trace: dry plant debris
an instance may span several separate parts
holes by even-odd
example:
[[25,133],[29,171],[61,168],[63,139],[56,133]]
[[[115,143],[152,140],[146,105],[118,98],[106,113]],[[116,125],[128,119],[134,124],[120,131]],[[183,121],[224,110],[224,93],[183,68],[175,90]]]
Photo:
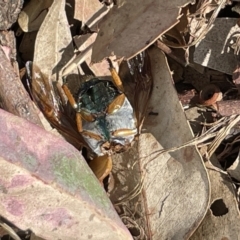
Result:
[[237,64],[237,59],[234,53],[234,50],[232,46],[236,41],[237,37],[238,37],[240,28],[237,23],[238,19],[232,18],[231,19],[225,18],[216,19],[211,29],[203,40],[196,44],[196,49],[194,53],[194,62],[202,65],[216,70],[222,72],[233,75],[232,74]]
[[[240,201],[239,192],[240,176],[239,164],[240,80],[239,1],[229,0],[211,0],[139,1],[121,0],[117,1],[95,0],[13,0],[0,3],[0,165],[1,173],[0,179],[0,190],[1,237],[7,234],[13,239],[190,239],[239,239],[239,211]],[[120,125],[131,117],[121,114],[100,135],[96,134],[97,120],[104,125],[101,116],[96,113],[96,106],[108,105],[103,113],[108,117],[124,109],[125,99],[128,99],[136,117],[135,129],[114,127],[117,121]],[[103,135],[111,129],[110,135],[118,138],[122,146],[115,142],[112,146],[109,139],[102,142]],[[108,152],[107,158],[93,151],[94,142],[100,145],[101,153]],[[95,96],[97,105],[91,105],[91,114],[86,114],[86,110]],[[50,123],[56,133],[48,132]],[[120,95],[111,99],[111,91]],[[117,76],[112,64],[117,69],[121,82]],[[98,81],[105,86],[96,88]],[[134,132],[133,142],[128,136]],[[94,126],[87,132],[85,126]],[[112,74],[114,83],[109,83]],[[88,98],[82,97],[87,92]],[[125,139],[124,145],[120,140]]]

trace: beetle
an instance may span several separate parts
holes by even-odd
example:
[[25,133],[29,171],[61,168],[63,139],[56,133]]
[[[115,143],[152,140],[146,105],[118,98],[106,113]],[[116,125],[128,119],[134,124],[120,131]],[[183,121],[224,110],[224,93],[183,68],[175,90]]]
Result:
[[[108,59],[110,72],[113,80],[102,79],[94,76],[86,76],[83,82],[77,81],[73,78],[64,77],[62,87],[57,83],[54,85],[51,80],[44,76],[34,63],[28,63],[26,66],[30,80],[30,91],[33,99],[50,123],[56,128],[73,144],[78,147],[81,143],[89,149],[94,156],[89,165],[100,181],[101,181],[108,175],[112,168],[112,163],[111,154],[118,153],[124,151],[131,146],[131,144],[135,138],[140,133],[152,87],[152,80],[149,56],[147,53],[143,53],[128,62],[129,73],[132,77],[135,87],[134,96],[132,105],[126,96],[121,79],[117,73],[110,60]],[[64,102],[66,96],[68,103]],[[69,110],[69,104],[71,109]]]
[[129,101],[125,95],[121,80],[112,65],[111,61],[108,59],[112,77],[112,81],[108,80],[101,80],[96,77],[90,76],[79,86],[71,90],[71,83],[67,81],[63,84],[63,89],[72,107],[76,112],[76,122],[79,133],[80,132],[91,149],[97,156],[101,156],[105,154],[111,155],[110,154],[124,150],[132,141],[137,133],[137,125],[136,123],[133,109]]

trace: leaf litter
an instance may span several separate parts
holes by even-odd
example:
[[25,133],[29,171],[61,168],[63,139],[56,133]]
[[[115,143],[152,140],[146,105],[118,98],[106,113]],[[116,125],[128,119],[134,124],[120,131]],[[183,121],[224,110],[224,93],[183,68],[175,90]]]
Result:
[[[137,3],[125,0],[117,1],[47,1],[45,6],[36,5],[32,1],[25,1],[16,1],[16,6],[22,8],[18,21],[21,30],[14,24],[11,29],[16,32],[16,41],[21,44],[12,62],[10,52],[14,53],[10,43],[13,37],[3,38],[5,33],[1,30],[0,39],[2,57],[0,73],[2,77],[0,84],[1,108],[22,118],[15,117],[4,112],[0,112],[2,134],[1,141],[1,167],[6,170],[1,182],[2,192],[0,196],[2,200],[1,215],[8,220],[9,234],[14,238],[13,228],[19,234],[17,227],[23,230],[31,229],[32,235],[46,239],[62,238],[67,239],[84,239],[88,238],[101,239],[133,239],[203,239],[237,239],[239,230],[239,129],[238,101],[239,97],[238,84],[239,60],[238,5],[237,1],[216,0],[182,1],[141,1]],[[103,176],[111,164],[113,168],[110,174],[101,182],[105,189],[99,184],[84,160],[92,157],[85,143],[78,144],[82,139],[76,128],[74,113],[70,110],[60,86],[66,77],[83,82],[83,75],[110,76],[105,58],[111,58],[122,79],[125,93],[137,113],[145,122],[140,121],[141,133],[127,151],[112,156],[113,161],[107,164],[94,165],[96,172],[103,171]],[[32,61],[41,70],[35,70],[35,78],[48,84],[48,92],[40,92],[38,106],[53,126],[57,128],[64,138],[78,149],[67,144],[63,138],[55,136],[21,118],[28,120],[41,126],[38,111],[31,100],[33,94],[26,91],[20,81],[20,77],[25,86],[29,84],[29,75],[18,73],[27,61]],[[149,53],[153,86],[148,105],[143,91],[138,91],[139,86],[146,87],[134,81],[128,60],[141,57],[140,53],[145,50]],[[64,152],[63,158],[57,157],[57,161],[51,161],[50,155],[42,156],[45,150],[52,154]],[[214,89],[219,89],[222,97],[213,102],[209,100],[216,94]],[[29,185],[18,180],[20,176],[31,180],[34,190]],[[208,102],[208,107],[200,98],[203,88]],[[11,26],[12,21],[5,17],[3,26]],[[23,100],[15,92],[14,87],[21,89]],[[30,142],[30,134],[39,140]],[[54,233],[46,221],[56,227]],[[79,232],[78,224],[85,226],[83,231]],[[13,84],[8,83],[7,76],[11,76]],[[54,169],[59,168],[59,175],[55,176]],[[75,158],[67,157],[73,150]],[[209,84],[215,84],[218,88],[210,88]],[[78,178],[74,178],[75,171],[79,171]],[[99,227],[97,219],[104,219]],[[47,101],[51,93],[54,100]],[[64,171],[67,179],[62,179]],[[48,196],[48,201],[40,201]],[[84,175],[86,180],[79,182]],[[69,131],[75,140],[69,137]],[[37,90],[43,89],[40,84]],[[106,202],[104,206],[98,202]],[[10,185],[15,182],[17,187]],[[74,187],[75,195],[71,194]],[[85,150],[81,153],[82,145]],[[71,229],[64,228],[71,225]],[[21,130],[15,127],[22,126]],[[60,104],[58,109],[55,104]]]

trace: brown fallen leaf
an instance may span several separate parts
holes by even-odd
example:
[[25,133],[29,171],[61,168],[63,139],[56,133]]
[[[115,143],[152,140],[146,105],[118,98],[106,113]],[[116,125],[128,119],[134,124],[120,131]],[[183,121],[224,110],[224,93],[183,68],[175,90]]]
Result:
[[101,1],[89,0],[75,0],[74,17],[76,19],[77,19],[83,23],[83,25],[87,25],[90,29],[91,28],[98,23],[98,22],[102,17],[102,16],[106,14],[107,9],[108,8],[99,2]]
[[[79,19],[83,24],[83,30],[85,26],[86,26],[92,30],[90,31],[97,31],[98,29],[98,24],[101,19],[107,14],[108,10],[109,9],[98,1],[92,0],[83,0],[85,1],[80,0],[76,0],[75,11],[75,15],[74,13],[75,18]],[[83,58],[95,75],[96,76],[109,76],[109,64],[105,61],[91,65],[92,45],[96,39],[97,33],[93,32],[94,33],[90,33],[77,36],[74,37],[74,42],[79,51],[82,52],[89,51],[85,54]]]
[[178,23],[177,19],[179,16],[180,7],[195,1],[187,0],[162,1],[156,0],[128,1],[124,0],[120,0],[117,5],[113,6],[100,23],[100,29],[93,47],[92,62],[101,62],[104,58],[115,55],[119,58],[129,59],[145,49],[155,41],[159,36]]
[[75,148],[62,139],[23,119],[15,116],[0,109],[0,163],[2,172],[0,178],[0,211],[2,216],[21,229],[31,229],[36,235],[45,239],[67,239],[71,240],[78,239],[133,239],[123,224],[114,209],[105,192],[81,155]]
[[83,63],[80,61],[85,61],[88,65],[89,67],[95,75],[96,76],[108,76],[110,75],[109,68],[108,70],[109,66],[108,61],[104,60],[101,62],[93,64],[91,64],[92,45],[96,39],[97,34],[95,33],[91,33],[93,34],[87,34],[79,36],[77,36],[73,37],[75,45],[79,48],[77,49],[83,53],[87,50],[87,53],[81,58],[79,58],[84,60],[79,61],[79,63]]
[[[185,37],[189,23],[187,16],[191,15],[190,14],[190,9],[191,5],[187,5],[186,7],[182,8],[181,15],[181,16],[179,19],[179,21],[175,26],[165,33],[165,37],[171,36],[170,37],[176,41],[174,41],[170,42],[174,45],[171,46],[186,46],[186,41]],[[165,38],[164,39],[160,39],[164,42]],[[177,45],[176,43],[177,41]]]
[[71,35],[70,30],[65,11],[65,0],[55,0],[49,9],[48,13],[43,22],[38,32],[35,45],[34,56],[34,62],[41,70],[45,75],[55,81],[61,80],[60,72],[73,56],[74,52],[73,48]]
[[32,102],[28,94],[24,88],[19,78],[16,74],[10,62],[7,58],[1,47],[0,48],[0,92],[2,107],[6,110],[16,115],[32,122],[40,126],[41,126],[41,122],[39,118]]
[[[210,168],[208,171],[209,176],[211,185],[211,204],[203,221],[197,230],[190,239],[192,240],[213,239],[220,239],[224,240],[231,239],[239,239],[240,227],[240,220],[238,204],[237,203],[235,190],[231,181],[229,177],[220,172],[218,172]],[[216,163],[218,161],[213,154],[212,160]],[[219,169],[221,169],[219,162],[218,164]],[[209,167],[209,164],[206,164],[206,167]]]
[[148,106],[146,119],[143,128],[147,133],[141,134],[138,141],[132,149],[122,155],[115,156],[113,170],[113,175],[115,183],[114,189],[109,193],[112,200],[120,209],[120,213],[131,230],[133,227],[128,220],[131,219],[135,224],[135,228],[140,232],[144,232],[146,239],[187,239],[196,229],[204,217],[208,207],[210,190],[208,176],[201,157],[195,146],[190,146],[177,150],[173,152],[160,154],[161,149],[168,149],[175,146],[179,146],[193,139],[193,135],[190,128],[183,110],[173,85],[173,81],[164,54],[158,49],[152,48],[149,52],[152,68],[154,83],[152,95]]

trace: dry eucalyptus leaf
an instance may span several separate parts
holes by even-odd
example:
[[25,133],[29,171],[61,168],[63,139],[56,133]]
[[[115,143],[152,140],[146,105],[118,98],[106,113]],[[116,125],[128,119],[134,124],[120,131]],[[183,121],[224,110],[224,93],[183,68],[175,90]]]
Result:
[[[236,194],[232,184],[228,176],[214,170],[210,169],[208,170],[211,186],[211,204],[203,221],[197,230],[190,239],[192,240],[213,239],[219,239],[223,240],[232,239],[240,239],[240,219],[238,206],[236,200]],[[215,162],[218,161],[216,158]]]
[[100,29],[96,40],[93,46],[92,62],[99,62],[105,58],[110,56],[115,55],[119,58],[123,57],[127,59],[131,58],[141,51],[145,49],[155,41],[159,36],[178,23],[177,19],[179,15],[180,7],[194,1],[186,0],[176,0],[172,1],[156,0],[150,0],[132,1],[120,0],[117,5],[113,6],[113,7],[103,19],[100,23]]
[[194,56],[194,62],[198,63],[206,67],[214,69],[218,71],[232,75],[232,74],[235,69],[237,65],[237,61],[233,50],[234,44],[239,36],[239,32],[240,28],[237,23],[238,19],[230,18],[217,18],[214,23],[213,26],[204,39],[197,44],[195,49]]
[[[173,42],[171,42],[171,45],[180,46],[186,46],[185,36],[184,38],[184,36],[187,30],[187,25],[188,27],[189,23],[187,16],[190,14],[189,9],[189,5],[185,6],[187,7],[182,8],[181,14],[182,14],[180,18],[179,17],[179,21],[175,26],[164,34],[171,37],[171,39],[175,39],[175,41]],[[177,45],[176,43],[177,41]]]
[[83,52],[87,49],[89,48],[89,50],[85,56],[84,55],[84,60],[95,75],[96,76],[109,76],[110,74],[109,69],[109,65],[107,61],[105,60],[104,60],[101,62],[93,64],[91,64],[92,45],[94,42],[96,38],[97,33],[93,33],[91,34],[87,34],[79,36],[74,37],[74,42],[76,46],[77,46],[79,51]]
[[24,32],[28,32],[37,31],[42,23],[46,15],[47,15],[48,9],[51,5],[53,1],[54,0],[46,0],[42,1],[38,0],[31,0],[22,10],[19,15],[18,19],[18,23],[21,28]]
[[[171,153],[158,156],[151,162],[154,157],[151,153],[158,148],[157,144],[157,140],[165,150],[166,149],[184,144],[184,143],[193,139],[193,135],[181,105],[180,105],[168,66],[164,54],[157,49],[153,49],[150,53],[154,83],[153,93],[148,108],[148,112],[158,113],[158,115],[150,115],[146,118],[145,125],[146,129],[156,138],[156,141],[152,141],[152,149],[147,149],[148,153],[144,153],[144,149],[148,146],[148,141],[139,143],[140,157],[146,156],[142,163],[144,164],[150,161],[146,166],[149,176],[146,176],[146,185],[151,187],[146,190],[147,202],[150,209],[159,202],[158,208],[159,212],[155,213],[150,220],[159,226],[170,226],[164,229],[158,228],[156,230],[160,236],[164,236],[164,238],[177,239],[188,238],[200,223],[205,214],[209,199],[209,183],[207,173],[200,155],[195,146],[189,147],[181,149]],[[155,182],[155,190],[153,186]]]
[[[111,193],[111,198],[116,203],[122,202],[122,211],[130,209],[138,225],[145,229],[146,239],[187,239],[195,230],[202,220],[206,212],[209,201],[209,182],[207,173],[201,157],[195,146],[191,146],[169,153],[159,154],[159,150],[179,146],[194,138],[192,133],[173,85],[173,81],[164,54],[158,49],[154,48],[149,51],[151,61],[154,84],[152,95],[147,112],[149,114],[146,118],[144,126],[145,130],[149,134],[141,134],[138,141],[133,149],[123,155],[125,159],[125,168],[121,161],[119,162],[114,161],[114,178],[116,187]],[[131,192],[143,179],[143,184],[141,194],[131,202]],[[133,214],[135,212],[140,213],[140,218]],[[134,195],[136,197],[136,191]]]
[[34,62],[41,70],[45,75],[49,77],[53,80],[59,80],[60,76],[59,77],[60,71],[69,61],[73,55],[73,51],[72,40],[69,25],[66,17],[65,8],[65,0],[54,0],[54,1],[47,14],[38,32],[35,45],[34,58]]
[[100,3],[100,1],[92,0],[75,0],[75,7],[74,18],[80,20],[83,24],[88,26],[90,28],[94,27],[98,22],[106,13],[108,9],[107,7]]
[[[108,12],[108,8],[102,4],[98,1],[94,0],[78,0],[76,1],[75,10],[75,18],[76,18],[83,22],[83,24],[88,26],[93,31],[97,31],[98,27],[98,23],[102,18]],[[109,76],[109,69],[108,71],[109,66],[107,62],[105,61],[95,64],[91,65],[92,45],[94,42],[96,38],[97,34],[95,33],[88,33],[90,34],[86,34],[74,37],[74,42],[80,52],[84,52],[85,50],[89,48],[89,50],[85,56],[84,55],[84,59],[90,68],[96,76]]]
[[24,230],[31,229],[36,235],[45,239],[114,239],[133,239],[115,211],[105,192],[81,155],[72,145],[23,119],[15,116],[0,109],[0,163],[2,172],[0,178],[0,211],[2,216],[7,219],[19,228]]
[[0,85],[1,107],[10,112],[16,115],[26,119],[40,126],[42,125],[33,104],[20,79],[15,72],[11,63],[5,54],[1,47],[0,48]]
[[240,181],[240,166],[239,162],[240,156],[240,150],[236,159],[232,165],[227,169],[227,171],[231,177],[235,178],[236,180]]

